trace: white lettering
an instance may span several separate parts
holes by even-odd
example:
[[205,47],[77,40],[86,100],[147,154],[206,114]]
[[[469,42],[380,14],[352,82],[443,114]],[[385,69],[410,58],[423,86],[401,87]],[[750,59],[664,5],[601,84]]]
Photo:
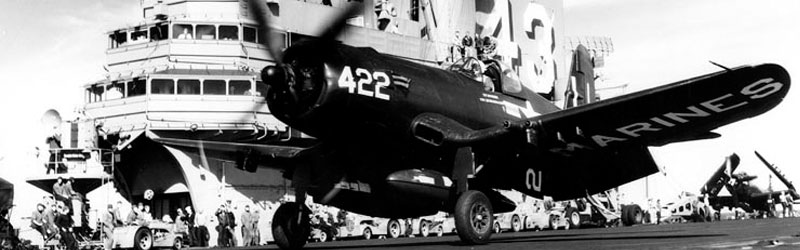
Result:
[[606,147],[607,146],[609,142],[618,141],[624,141],[627,139],[623,138],[619,138],[607,136],[599,135],[595,135],[591,137],[598,145],[602,147]]
[[[779,82],[772,82],[775,80],[771,78],[767,78],[755,82],[745,87],[741,91],[741,93],[748,96],[752,99],[759,99],[771,95],[780,90],[783,86],[783,84]],[[765,83],[767,85],[760,86]]]
[[388,76],[386,73],[382,72],[374,72],[373,77],[376,81],[374,97],[385,100],[390,100],[390,96],[387,94],[382,92],[381,90],[390,85],[390,81]]
[[671,127],[675,126],[674,124],[666,121],[662,119],[657,117],[654,117],[650,119],[652,121],[658,123],[667,127]]
[[371,97],[375,94],[371,91],[367,90],[364,89],[364,85],[367,85],[372,83],[372,76],[368,70],[360,68],[357,68],[355,72],[358,77],[360,78],[358,82],[357,87],[358,94]]
[[354,78],[352,74],[351,69],[349,66],[344,66],[344,68],[342,71],[338,80],[338,85],[343,88],[348,88],[348,92],[352,94],[353,93],[355,92],[356,82],[355,84]]
[[529,168],[526,173],[526,179],[525,183],[528,190],[533,190],[541,193],[542,175],[541,171],[538,171],[538,175],[533,169]]
[[702,110],[694,106],[690,106],[686,108],[695,113],[676,113],[672,112],[664,114],[664,116],[678,122],[685,123],[689,121],[683,118],[684,117],[705,117],[710,115],[709,113]]
[[[352,70],[349,66],[344,66],[343,70],[339,77],[338,82],[339,87],[343,88],[347,88],[349,93],[352,94],[356,93],[361,95],[389,101],[391,96],[383,91],[391,84],[391,78],[384,72],[376,72],[370,73],[369,70],[361,68],[355,68],[355,74],[359,77],[358,82],[356,82]],[[365,85],[370,85],[374,83],[375,87],[371,90],[367,87],[365,89]]]
[[[637,137],[639,136],[638,132],[643,131],[657,131],[661,130],[657,128],[652,128],[651,124],[649,123],[644,122],[642,123],[636,123],[623,127],[617,129],[617,131],[630,136],[633,137]],[[639,128],[634,128],[637,127]]]
[[729,93],[723,96],[701,103],[701,105],[707,108],[712,111],[720,113],[731,109],[746,105],[748,103],[746,102],[742,102],[728,107],[724,107],[724,104],[719,103],[715,103],[717,102],[730,97],[734,95]]

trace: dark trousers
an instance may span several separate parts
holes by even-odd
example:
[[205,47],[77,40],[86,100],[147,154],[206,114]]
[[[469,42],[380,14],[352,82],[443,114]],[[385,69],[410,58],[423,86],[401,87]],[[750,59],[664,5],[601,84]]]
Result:
[[187,236],[189,243],[190,246],[199,246],[198,242],[198,238],[196,236],[196,227],[189,227],[188,229]]
[[227,227],[219,225],[216,228],[218,232],[218,241],[217,245],[220,247],[227,247],[231,246],[231,236]]
[[209,232],[207,227],[205,226],[198,226],[196,230],[197,234],[197,238],[196,238],[199,242],[199,246],[202,247],[208,247],[208,242],[210,238]]
[[64,246],[69,250],[74,250],[78,249],[78,245],[77,242],[72,233],[62,229],[61,234],[61,238],[60,243]]

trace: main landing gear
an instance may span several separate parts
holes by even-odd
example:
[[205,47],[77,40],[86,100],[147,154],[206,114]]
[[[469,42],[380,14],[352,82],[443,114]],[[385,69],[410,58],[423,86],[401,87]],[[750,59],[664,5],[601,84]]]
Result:
[[457,198],[454,207],[454,218],[458,236],[466,244],[487,244],[492,234],[492,228],[494,224],[494,214],[492,205],[489,199],[483,192],[475,190],[469,190],[468,183],[469,178],[476,174],[475,167],[474,155],[470,147],[457,149],[452,176],[456,187]]
[[469,190],[460,194],[455,206],[455,224],[459,238],[466,244],[486,244],[490,239],[492,232],[492,226],[494,222],[493,210],[492,205],[486,195],[479,191],[473,190]]

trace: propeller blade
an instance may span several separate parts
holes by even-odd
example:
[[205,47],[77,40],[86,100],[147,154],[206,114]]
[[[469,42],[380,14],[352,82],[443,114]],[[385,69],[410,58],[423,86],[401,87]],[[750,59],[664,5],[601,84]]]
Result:
[[260,38],[260,42],[266,46],[269,54],[276,62],[276,64],[282,64],[282,58],[283,54],[282,50],[282,46],[284,42],[281,37],[275,35],[272,26],[271,28],[270,16],[266,1],[260,0],[250,0],[248,3],[250,13],[259,25],[261,34],[266,34],[267,38]]
[[339,13],[330,21],[328,26],[319,33],[317,37],[323,40],[335,40],[339,34],[343,31],[346,23],[349,18],[363,14],[363,3],[356,2],[350,4],[344,11]]

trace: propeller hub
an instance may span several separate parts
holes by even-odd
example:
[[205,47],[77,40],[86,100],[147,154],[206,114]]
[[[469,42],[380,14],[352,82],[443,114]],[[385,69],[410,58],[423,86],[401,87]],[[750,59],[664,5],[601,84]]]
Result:
[[261,72],[261,77],[266,84],[272,87],[281,88],[285,88],[288,84],[289,79],[287,77],[287,71],[284,67],[274,66],[271,65],[264,68]]

